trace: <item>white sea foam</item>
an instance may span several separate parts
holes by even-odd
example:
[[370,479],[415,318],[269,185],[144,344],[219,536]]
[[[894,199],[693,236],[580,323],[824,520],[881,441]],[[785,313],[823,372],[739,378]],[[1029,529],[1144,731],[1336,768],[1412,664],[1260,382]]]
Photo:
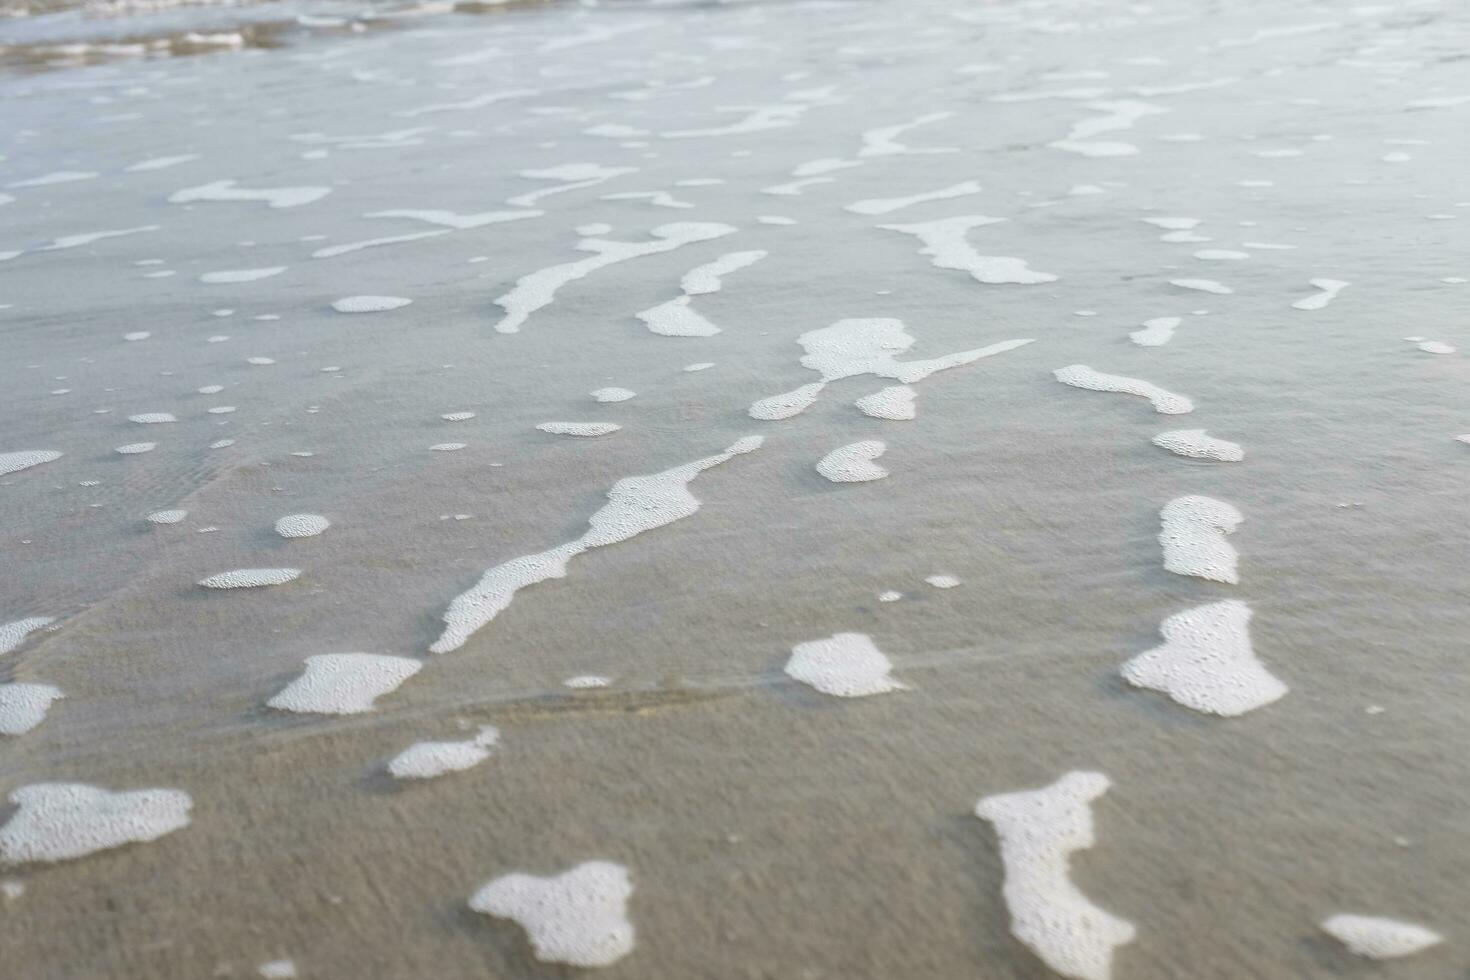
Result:
[[816,465],[817,472],[831,482],[863,482],[881,479],[889,475],[887,470],[872,461],[886,452],[886,444],[877,440],[865,440],[842,446],[823,457]]
[[557,185],[526,193],[509,198],[506,203],[519,207],[530,207],[541,198],[597,185],[614,178],[636,172],[636,167],[609,167],[588,163],[576,163],[549,168],[521,171],[519,176],[529,179],[555,181]]
[[278,585],[291,582],[300,576],[302,570],[293,568],[257,568],[232,570],[207,577],[199,582],[200,586],[213,589],[227,589],[260,587]]
[[543,216],[544,211],[521,209],[506,211],[494,211],[462,214],[453,211],[438,209],[394,209],[367,213],[363,217],[374,218],[403,218],[421,221],[457,230],[468,230],[495,224],[528,219]]
[[440,419],[451,422],[458,422],[470,420],[476,417],[476,413],[468,411],[455,411],[457,412],[444,413],[440,415]]
[[1243,447],[1236,443],[1208,436],[1204,429],[1166,431],[1157,435],[1152,440],[1153,444],[1182,456],[1221,461],[1241,461],[1244,457]]
[[565,687],[576,690],[587,689],[597,689],[609,686],[612,682],[611,678],[601,675],[579,675],[565,679],[562,683]]
[[1179,278],[1169,280],[1170,284],[1180,288],[1222,295],[1232,294],[1234,290],[1214,280],[1197,278]]
[[284,266],[234,270],[224,270],[205,273],[199,276],[199,281],[208,284],[219,284],[251,282],[278,275],[286,270]]
[[407,298],[375,295],[358,295],[337,299],[331,305],[335,311],[348,314],[381,312],[399,309],[410,305],[413,301]]
[[1170,340],[1175,330],[1183,320],[1178,317],[1161,317],[1147,320],[1143,322],[1144,329],[1132,332],[1128,335],[1134,343],[1143,346],[1162,346]]
[[583,437],[597,437],[611,434],[621,430],[621,426],[613,423],[601,422],[547,422],[536,425],[536,429],[550,434]]
[[427,779],[471,768],[488,758],[499,739],[499,730],[492,726],[483,726],[474,738],[464,741],[418,742],[394,757],[387,765],[388,772],[397,779]]
[[583,967],[605,967],[623,958],[634,949],[635,931],[628,919],[627,903],[633,889],[626,867],[606,861],[588,861],[561,874],[544,878],[518,872],[497,878],[482,886],[468,901],[474,911],[515,921],[526,931],[537,960]]
[[862,697],[909,689],[891,677],[892,664],[865,633],[838,633],[833,636],[796,645],[784,669],[787,675],[824,693],[839,697]]
[[924,155],[958,153],[960,149],[952,147],[914,148],[898,141],[896,137],[912,129],[948,119],[954,115],[950,112],[942,111],[922,115],[910,122],[871,129],[861,134],[862,146],[858,153],[859,158],[893,155]]
[[649,331],[662,336],[701,337],[713,336],[721,332],[720,328],[692,308],[690,296],[685,295],[636,313],[636,317],[645,323]]
[[614,403],[626,401],[635,397],[637,393],[629,389],[618,387],[604,387],[591,392],[590,396],[596,401],[606,403]]
[[142,442],[116,447],[115,451],[120,454],[126,455],[130,455],[146,453],[152,451],[158,444],[154,442]]
[[39,247],[35,251],[55,251],[85,246],[103,240],[159,230],[159,225],[147,225],[127,229],[109,230],[69,235],[56,238],[51,243]]
[[582,537],[541,553],[516,558],[488,570],[475,586],[453,600],[444,614],[445,629],[430,649],[436,654],[455,650],[508,606],[520,589],[553,578],[565,577],[569,560],[590,549],[625,541],[639,534],[693,515],[701,504],[690,492],[687,485],[700,473],[737,455],[756,451],[764,441],[758,435],[739,440],[723,452],[652,475],[629,477],[618,481],[608,492],[608,502],[589,518],[590,528]]
[[713,261],[696,267],[685,274],[680,281],[681,288],[687,296],[701,295],[719,291],[723,284],[723,277],[747,267],[767,257],[768,252],[761,250],[748,250],[724,254]]
[[370,248],[416,241],[442,236],[451,233],[448,229],[436,230],[392,236],[379,237],[323,247],[312,252],[312,258],[317,259],[329,258]]
[[895,231],[916,236],[923,245],[919,254],[929,257],[932,264],[939,268],[966,271],[979,282],[990,284],[1037,284],[1057,281],[1056,275],[1030,269],[1025,260],[1013,257],[980,255],[967,241],[966,234],[972,228],[999,223],[1006,219],[969,215],[951,217],[925,222],[897,225],[878,225],[882,229]]
[[1325,278],[1310,279],[1308,283],[1320,291],[1297,301],[1292,304],[1293,308],[1301,310],[1317,310],[1326,307],[1344,289],[1352,284],[1348,282]]
[[902,320],[888,318],[842,319],[828,327],[801,334],[797,341],[807,353],[799,360],[802,366],[819,373],[821,380],[801,386],[793,391],[759,400],[750,406],[749,413],[754,419],[777,420],[792,417],[811,405],[827,384],[846,378],[869,374],[913,385],[934,373],[1031,344],[1032,339],[1015,339],[927,360],[897,361],[894,357],[907,351],[916,340],[906,332]]
[[187,510],[173,509],[171,510],[162,510],[151,513],[147,516],[147,520],[154,525],[170,525],[179,523],[187,517]]
[[199,154],[184,154],[180,155],[165,156],[146,159],[125,168],[125,172],[142,172],[159,170],[175,166],[198,159]]
[[976,805],[975,814],[995,826],[1005,876],[1003,896],[1011,917],[1011,934],[1031,949],[1053,971],[1076,980],[1110,980],[1113,949],[1135,939],[1135,926],[1092,903],[1070,880],[1070,854],[1092,847],[1096,841],[1090,804],[1111,786],[1106,776],[1097,772],[1071,772],[1046,788],[984,797]]
[[143,413],[129,416],[129,421],[139,424],[157,424],[178,422],[176,417],[169,413]]
[[582,239],[577,246],[578,250],[596,253],[592,257],[542,269],[519,278],[514,289],[494,300],[506,313],[494,327],[500,333],[517,333],[532,313],[550,304],[561,286],[584,277],[595,270],[620,262],[648,255],[670,251],[691,243],[713,239],[737,231],[733,226],[704,222],[683,222],[657,226],[652,231],[652,239],[646,242],[621,242],[597,238]]
[[1131,394],[1146,398],[1152,403],[1156,411],[1162,414],[1184,414],[1193,411],[1194,406],[1190,399],[1143,380],[1100,372],[1088,366],[1078,364],[1056,369],[1053,373],[1058,381],[1071,386],[1091,390]]
[[1104,114],[1087,118],[1073,126],[1066,138],[1049,144],[1055,148],[1091,157],[1110,157],[1136,155],[1139,151],[1135,145],[1125,142],[1095,140],[1091,138],[1102,133],[1132,128],[1136,122],[1148,116],[1169,112],[1167,108],[1135,100],[1089,102],[1086,107]]
[[17,736],[32,730],[43,721],[52,702],[64,696],[59,689],[50,685],[26,683],[0,684],[0,735]]
[[855,403],[856,407],[865,414],[871,417],[892,420],[913,420],[916,416],[915,402],[916,390],[906,385],[894,385],[858,399]]
[[291,712],[343,715],[369,712],[374,709],[376,699],[392,692],[422,668],[422,661],[399,657],[360,653],[314,655],[306,659],[304,672],[266,703],[269,707]]
[[969,180],[934,191],[902,197],[861,200],[845,206],[845,210],[853,213],[867,215],[882,215],[917,204],[960,197],[981,192],[982,188],[977,181]]
[[1248,627],[1252,612],[1242,600],[1227,600],[1189,609],[1166,618],[1159,629],[1166,643],[1131,658],[1119,670],[1130,684],[1164,693],[1176,702],[1197,711],[1233,718],[1274,702],[1286,694],[1289,688],[1269,673],[1253,653]]
[[299,975],[295,962],[287,958],[265,962],[257,966],[257,975],[266,980],[295,980]]
[[1443,941],[1443,936],[1422,926],[1389,918],[1348,914],[1336,914],[1321,922],[1321,928],[1343,944],[1356,955],[1377,960],[1395,959],[1418,953]]
[[1244,519],[1239,511],[1228,503],[1201,495],[1178,497],[1165,505],[1160,514],[1162,527],[1158,539],[1163,550],[1165,569],[1171,572],[1231,584],[1239,583],[1238,554],[1226,539]]
[[59,459],[64,455],[61,451],[49,450],[28,450],[14,452],[0,453],[0,477]]
[[316,536],[322,533],[331,526],[331,522],[324,516],[306,513],[288,515],[281,518],[275,523],[274,529],[277,534],[284,538],[299,538]]
[[948,589],[956,587],[963,583],[957,576],[943,574],[925,577],[925,582],[936,588],[943,589]]
[[6,185],[9,188],[22,188],[44,186],[88,180],[97,178],[99,174],[95,172],[71,171],[64,170],[53,172],[33,178],[12,182]]
[[18,808],[14,816],[0,829],[0,859],[9,864],[63,861],[131,843],[152,841],[189,825],[192,800],[187,792],[171,789],[151,789],[123,792],[113,792],[85,784],[41,783],[21,787],[9,794],[9,802]]
[[467,99],[454,102],[434,103],[396,112],[398,117],[411,118],[426,114],[453,111],[467,111],[482,108],[503,101],[529,97],[539,94],[539,90],[522,88],[484,93]]
[[168,198],[171,203],[251,201],[264,201],[272,208],[290,208],[312,203],[331,193],[332,188],[316,186],[290,187],[255,190],[239,187],[236,180],[221,180],[207,184],[177,191]]
[[430,450],[435,451],[447,452],[456,451],[466,448],[466,443],[442,443],[429,446]]

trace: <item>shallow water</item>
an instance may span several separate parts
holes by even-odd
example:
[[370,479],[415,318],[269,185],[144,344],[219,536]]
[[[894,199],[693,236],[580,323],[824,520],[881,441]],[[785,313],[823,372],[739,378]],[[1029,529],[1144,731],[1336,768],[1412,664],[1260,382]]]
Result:
[[[131,824],[134,843],[62,861],[0,864],[0,975],[38,979],[288,975],[314,978],[567,976],[571,968],[539,962],[524,922],[471,909],[471,896],[508,875],[610,882],[611,977],[1054,977],[1010,900],[1029,873],[976,802],[1054,786],[1086,785],[1094,840],[1060,859],[1078,893],[1132,940],[1102,947],[1118,980],[1470,976],[1470,743],[1466,537],[1470,467],[1470,185],[1470,10],[1443,1],[1369,5],[882,2],[627,3],[423,15],[316,27],[282,4],[167,11],[188,29],[239,30],[261,11],[295,24],[271,45],[174,58],[90,54],[68,66],[39,47],[95,41],[71,11],[0,22],[0,415],[0,651],[0,680],[61,690],[29,732],[0,738],[0,794],[47,782],[188,793],[191,807]],[[1175,701],[1165,680],[1130,687],[1121,666],[1168,644],[1217,652],[1207,683],[1285,693],[1223,718],[1219,688]],[[1442,944],[1378,967],[1321,929],[1332,915],[1385,916],[1434,930]],[[327,692],[341,716],[268,707],[320,655],[345,653],[353,690]],[[474,762],[434,778],[395,780],[387,765],[417,743],[461,743]],[[1189,611],[1233,599],[1249,608],[1225,633],[1180,643]],[[311,537],[277,533],[291,516],[327,522]],[[798,646],[840,659],[788,671]],[[177,36],[142,16],[117,35]],[[1238,582],[1165,569],[1223,566]]]

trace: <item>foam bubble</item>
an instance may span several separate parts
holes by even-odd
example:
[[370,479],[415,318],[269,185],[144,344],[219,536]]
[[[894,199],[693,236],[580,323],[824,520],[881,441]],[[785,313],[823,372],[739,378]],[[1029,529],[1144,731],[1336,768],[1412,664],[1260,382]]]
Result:
[[1165,344],[1171,339],[1175,329],[1180,325],[1182,319],[1178,317],[1161,317],[1147,320],[1143,322],[1144,329],[1132,332],[1128,335],[1134,343],[1143,346],[1161,346]]
[[652,475],[629,477],[618,481],[608,492],[608,502],[589,518],[590,529],[580,538],[541,553],[519,557],[489,569],[474,587],[454,599],[444,614],[445,630],[429,650],[440,654],[456,649],[508,606],[519,589],[554,578],[565,577],[569,560],[589,549],[625,541],[637,535],[693,515],[701,505],[688,489],[688,484],[703,471],[739,455],[758,450],[763,441],[761,436],[741,438],[721,453]]
[[690,296],[685,295],[634,314],[637,318],[645,323],[650,332],[663,336],[694,337],[707,337],[721,333],[721,329],[692,308]]
[[150,158],[131,165],[125,168],[125,172],[144,172],[164,169],[195,160],[200,158],[198,154],[183,154]]
[[64,696],[59,689],[51,685],[24,683],[0,684],[0,735],[17,736],[32,730],[43,721],[52,702]]
[[1247,604],[1238,600],[1226,600],[1189,609],[1166,618],[1159,629],[1166,643],[1133,657],[1120,668],[1121,675],[1132,685],[1161,692],[1176,702],[1197,711],[1233,718],[1274,702],[1286,694],[1288,687],[1270,674],[1254,655],[1247,628],[1252,614]]
[[169,413],[145,413],[129,416],[129,421],[140,424],[156,424],[177,422],[176,416]]
[[367,213],[363,216],[370,218],[403,218],[417,220],[458,230],[468,230],[494,224],[527,219],[541,216],[546,212],[523,209],[462,214],[446,210],[426,210],[398,209]]
[[59,459],[64,455],[61,451],[50,450],[29,450],[17,452],[0,453],[0,477]]
[[715,366],[714,362],[697,362],[685,366],[681,369],[687,373],[697,372],[706,370]]
[[303,513],[284,516],[276,522],[274,528],[276,533],[283,538],[299,538],[319,535],[331,526],[330,522],[325,516]]
[[440,443],[429,447],[431,451],[452,452],[465,448],[467,444],[463,443]]
[[513,290],[494,300],[506,313],[494,327],[500,333],[517,333],[532,313],[550,304],[561,286],[584,277],[595,270],[620,262],[672,250],[696,242],[708,240],[736,232],[735,228],[725,224],[702,222],[681,222],[657,226],[651,230],[652,240],[645,242],[621,242],[598,238],[585,238],[578,242],[577,249],[595,253],[592,257],[539,270],[520,277]]
[[688,296],[708,294],[719,291],[723,285],[723,277],[752,265],[769,255],[765,250],[749,250],[725,254],[713,261],[693,268],[682,277],[680,283],[682,291]]
[[832,451],[816,464],[816,471],[831,482],[864,482],[885,478],[890,474],[883,467],[872,462],[886,451],[886,444],[877,440],[865,440],[846,445]]
[[54,862],[80,857],[129,843],[152,841],[189,825],[192,800],[187,792],[170,789],[151,789],[123,792],[113,792],[86,784],[44,783],[23,786],[9,794],[9,802],[19,809],[0,830],[0,857],[5,863]]
[[537,425],[536,429],[550,434],[565,435],[581,437],[595,437],[607,435],[619,431],[622,427],[614,423],[596,422],[546,422]]
[[925,577],[925,581],[933,587],[943,589],[950,589],[962,584],[960,579],[952,575],[942,574]]
[[299,976],[295,962],[289,959],[282,959],[262,963],[257,969],[258,975],[266,980],[293,980]]
[[476,417],[476,413],[468,411],[459,411],[455,412],[441,414],[441,419],[451,422],[457,422],[469,420]]
[[1165,505],[1160,514],[1162,526],[1158,539],[1163,550],[1165,568],[1170,572],[1238,585],[1238,554],[1226,539],[1244,519],[1241,513],[1230,504],[1206,496],[1192,495],[1176,498]]
[[373,711],[375,699],[392,692],[422,668],[422,662],[408,658],[361,653],[315,655],[305,659],[305,671],[266,703],[269,707],[291,712],[344,715]]
[[579,675],[563,680],[563,686],[572,689],[594,689],[608,687],[612,682],[612,678],[600,675]]
[[1168,112],[1167,108],[1135,100],[1089,102],[1085,107],[1105,114],[1088,118],[1073,126],[1066,138],[1049,144],[1055,148],[1091,157],[1111,157],[1136,155],[1139,151],[1135,145],[1119,141],[1093,141],[1092,137],[1101,133],[1132,128],[1137,121],[1148,116]]
[[228,589],[270,586],[288,583],[300,576],[302,570],[293,568],[261,568],[259,569],[239,569],[225,572],[210,576],[200,581],[198,585],[212,589]]
[[591,391],[590,395],[595,401],[606,403],[613,403],[622,402],[636,397],[636,392],[629,389],[618,387],[607,387]]
[[977,181],[969,180],[934,191],[903,197],[861,200],[845,206],[845,210],[853,213],[865,215],[880,215],[890,213],[916,204],[965,196],[981,192],[982,188]]
[[839,697],[862,697],[908,689],[905,685],[891,678],[892,664],[865,633],[839,633],[829,637],[796,645],[784,669],[787,675],[824,693]]
[[1096,843],[1090,803],[1109,789],[1108,777],[1096,772],[1070,772],[1046,788],[984,797],[976,805],[975,814],[995,826],[1005,876],[1003,896],[1011,917],[1011,933],[1034,952],[1052,971],[1077,980],[1110,980],[1113,949],[1135,939],[1135,926],[1092,903],[1070,880],[1070,854],[1091,847]]
[[115,452],[126,455],[139,454],[150,452],[157,446],[157,442],[142,442],[116,447]]
[[1214,280],[1193,278],[1169,279],[1170,284],[1180,288],[1223,295],[1233,293],[1233,289]]
[[418,742],[396,756],[388,763],[387,768],[391,775],[398,779],[427,779],[471,768],[488,758],[499,737],[498,728],[484,725],[474,739],[456,742]]
[[1293,303],[1291,307],[1301,310],[1317,310],[1325,307],[1344,289],[1351,285],[1350,282],[1324,278],[1309,279],[1309,284],[1321,291]]
[[0,623],[0,654],[7,654],[25,642],[25,638],[37,630],[50,625],[56,621],[49,616],[32,616],[22,620],[16,620],[11,623]]
[[854,402],[857,408],[870,417],[892,420],[913,420],[916,416],[915,402],[916,390],[906,385],[888,386],[875,393],[863,397]]
[[1176,430],[1160,433],[1152,439],[1153,444],[1182,456],[1221,461],[1241,461],[1244,457],[1243,449],[1239,444],[1208,436],[1203,428],[1202,429]]
[[958,153],[960,149],[953,147],[923,148],[913,148],[897,140],[897,136],[909,130],[951,118],[954,113],[941,111],[922,115],[910,122],[871,129],[861,133],[862,146],[858,153],[859,157],[869,157],[893,155],[924,155]]
[[287,266],[215,271],[202,274],[199,278],[200,283],[213,284],[243,283],[255,281],[277,275],[285,271]]
[[331,187],[293,187],[253,190],[237,186],[238,182],[234,180],[222,180],[196,187],[183,189],[172,194],[168,200],[173,203],[248,201],[264,201],[272,208],[290,208],[312,203],[331,193]]
[[123,339],[128,342],[136,342],[146,340],[152,336],[151,332],[142,331],[130,332],[123,335]]
[[179,523],[187,517],[187,510],[173,509],[169,510],[162,510],[151,513],[147,516],[147,520],[154,525],[170,525]]
[[390,311],[405,307],[413,302],[411,299],[390,296],[358,295],[335,300],[331,305],[335,311],[343,313],[368,313]]
[[322,247],[312,252],[312,258],[317,259],[331,258],[358,251],[388,245],[417,241],[449,234],[449,230],[445,229],[391,236],[386,236]]
[[1404,339],[1409,342],[1414,343],[1417,348],[1424,352],[1439,355],[1453,354],[1457,349],[1451,345],[1439,341],[1427,340],[1420,337],[1409,337]]
[[804,385],[792,391],[757,401],[748,409],[751,417],[764,420],[777,420],[791,417],[809,407],[827,384],[842,379],[868,374],[914,384],[937,372],[1017,348],[1033,342],[1029,339],[1016,339],[926,360],[898,361],[894,357],[907,351],[916,341],[906,332],[902,321],[887,318],[841,320],[828,327],[802,334],[797,341],[807,353],[800,359],[801,365],[820,374],[820,381]]
[[634,950],[635,931],[627,916],[627,902],[633,890],[626,867],[606,861],[589,861],[556,876],[544,878],[518,872],[492,880],[480,888],[469,900],[471,910],[515,921],[526,931],[537,960],[583,967],[610,966]]
[[1057,281],[1056,275],[1030,269],[1024,260],[1007,256],[988,256],[979,254],[966,240],[966,232],[973,228],[1002,222],[1006,219],[971,215],[951,217],[927,222],[898,225],[878,225],[882,229],[895,231],[916,236],[923,245],[919,254],[929,257],[932,264],[939,268],[966,271],[979,282],[990,284],[1037,284]]
[[1321,922],[1321,928],[1346,946],[1350,952],[1362,957],[1378,960],[1394,959],[1418,953],[1443,941],[1443,936],[1420,925],[1387,918],[1346,914],[1336,914]]
[[1193,411],[1193,403],[1187,397],[1173,393],[1143,380],[1099,372],[1088,366],[1079,364],[1056,369],[1053,373],[1058,381],[1071,386],[1091,390],[1131,394],[1146,398],[1152,403],[1156,411],[1162,414],[1185,414]]

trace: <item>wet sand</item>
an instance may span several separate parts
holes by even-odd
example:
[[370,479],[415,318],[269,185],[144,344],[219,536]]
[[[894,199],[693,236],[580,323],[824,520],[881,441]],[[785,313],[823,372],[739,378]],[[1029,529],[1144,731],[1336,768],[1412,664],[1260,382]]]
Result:
[[[302,978],[569,976],[578,968],[537,961],[524,928],[468,907],[483,884],[516,871],[548,877],[597,859],[628,868],[633,948],[600,972],[610,978],[1056,976],[1012,930],[997,828],[975,816],[976,801],[1098,771],[1111,785],[1090,804],[1096,843],[1070,854],[1070,882],[1137,933],[1111,955],[1118,980],[1454,976],[1464,969],[1470,761],[1464,658],[1470,411],[1465,162],[1470,18],[1447,3],[1293,11],[1181,1],[1160,5],[785,4],[547,6],[490,17],[442,13],[381,30],[300,33],[280,47],[14,73],[1,79],[0,234],[0,277],[0,454],[47,449],[63,456],[0,476],[0,623],[54,617],[0,659],[0,683],[52,684],[64,693],[28,733],[0,738],[0,793],[49,782],[188,792],[190,824],[156,839],[58,862],[0,866],[3,972],[25,979],[246,977],[287,958]],[[1287,693],[1234,718],[1203,713],[1123,679],[1121,665],[1162,643],[1168,617],[1226,599],[1246,603],[1253,654]],[[751,435],[765,442],[688,480],[696,509],[584,552],[438,655],[446,610],[491,568],[583,538],[617,482],[704,461]],[[354,651],[423,662],[363,714],[310,716],[267,707],[313,656]],[[802,335],[866,317],[899,319],[914,341],[899,365],[1027,338],[1034,342],[917,378],[809,363]],[[1166,570],[1160,510],[1199,495],[1236,509],[1237,584]],[[850,632],[869,636],[905,688],[863,698],[825,695],[784,670],[799,645]],[[1394,917],[1443,934],[1441,946],[1377,967],[1319,928],[1337,913]],[[428,780],[394,780],[386,764],[418,741],[470,741],[487,724],[500,734],[484,762]],[[511,333],[500,331],[518,280],[599,255],[619,258],[564,282]],[[1070,364],[1158,386],[1193,410],[1162,415],[1143,397],[1058,383]],[[834,483],[816,465],[839,448],[876,440],[886,478]],[[1195,429],[1243,447],[1243,460],[1189,458],[1151,442],[1163,432]],[[665,336],[637,315],[683,295],[718,334]],[[753,249],[768,253],[704,293],[680,283],[692,269]],[[216,591],[197,583],[232,569],[301,569],[286,584]],[[901,382],[914,390],[914,419],[872,417],[853,403]],[[807,409],[786,418],[752,417],[753,404],[831,377]],[[987,216],[948,243],[886,227]],[[852,204],[920,197],[973,180],[982,190],[873,214]],[[653,251],[676,222],[736,229]],[[321,534],[287,539],[275,527],[288,514],[326,517]],[[359,296],[413,300],[378,312],[340,313],[333,303]],[[626,172],[580,180],[521,176],[576,164]],[[595,439],[538,430],[552,421],[620,425]],[[1154,346],[1129,337],[1162,316],[1181,321]],[[218,201],[220,180],[249,191],[327,190]],[[320,258],[339,245],[443,231]],[[279,268],[269,277],[200,281],[211,273]],[[465,216],[520,209],[541,215],[476,223]],[[67,237],[157,227],[67,247]],[[611,678],[606,688],[566,688],[579,674]]]

